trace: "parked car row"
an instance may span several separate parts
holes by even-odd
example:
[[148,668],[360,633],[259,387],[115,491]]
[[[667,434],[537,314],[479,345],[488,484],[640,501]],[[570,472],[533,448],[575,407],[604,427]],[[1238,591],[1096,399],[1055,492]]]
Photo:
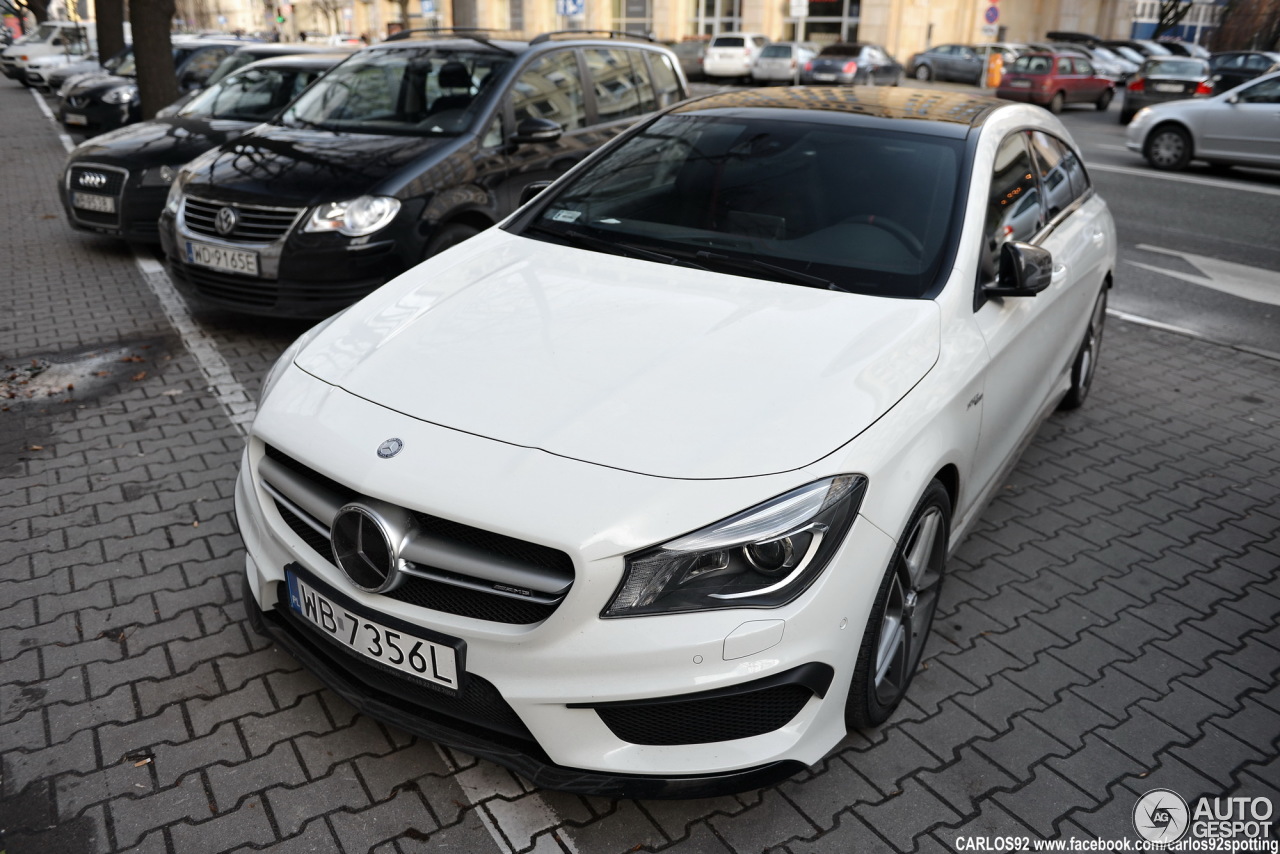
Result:
[[772,42],[761,33],[735,33],[719,34],[706,42],[686,41],[671,45],[689,79],[730,80],[760,84],[785,83],[859,85],[898,85],[906,70],[881,46],[854,42],[838,42],[822,46],[812,42]]
[[[158,118],[92,137],[70,153],[60,184],[69,220],[74,227],[162,245],[175,283],[194,303],[252,313],[320,317],[346,305],[424,259],[469,237],[515,210],[526,190],[555,178],[642,116],[687,98],[687,84],[671,52],[646,41],[549,34],[524,43],[479,36],[403,40],[371,46],[352,54],[300,52],[245,64]],[[88,127],[99,128],[131,107],[127,77],[97,77],[72,86],[59,110],[64,118],[81,108]],[[120,104],[83,104],[73,99],[121,90]],[[209,51],[221,42],[190,39],[181,50]],[[243,54],[225,58],[222,70],[241,65]],[[259,55],[265,47],[256,45],[243,53]]]

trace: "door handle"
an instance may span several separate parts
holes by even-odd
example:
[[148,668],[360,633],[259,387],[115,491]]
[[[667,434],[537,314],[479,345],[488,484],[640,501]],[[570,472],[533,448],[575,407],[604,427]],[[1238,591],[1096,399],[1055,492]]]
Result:
[[1058,264],[1053,267],[1051,274],[1051,282],[1060,282],[1066,277],[1067,271],[1066,265]]
[[1092,239],[1094,243],[1100,246],[1104,244],[1105,240],[1105,235],[1100,229],[1092,234]]

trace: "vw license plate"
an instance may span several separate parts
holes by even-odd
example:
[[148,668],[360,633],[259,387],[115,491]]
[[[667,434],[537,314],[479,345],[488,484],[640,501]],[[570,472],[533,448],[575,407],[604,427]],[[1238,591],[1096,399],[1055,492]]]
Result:
[[82,126],[87,125],[87,117],[80,114],[68,113],[64,115],[64,123],[68,125],[73,125]]
[[322,592],[292,571],[286,569],[290,608],[332,639],[366,658],[452,691],[459,690],[460,671],[457,650],[451,643],[430,640],[405,631],[397,631]]
[[188,241],[186,241],[186,260],[190,264],[251,276],[258,276],[258,256],[256,252],[230,249],[222,247]]
[[78,209],[107,213],[116,213],[115,197],[77,192],[72,192],[72,206]]

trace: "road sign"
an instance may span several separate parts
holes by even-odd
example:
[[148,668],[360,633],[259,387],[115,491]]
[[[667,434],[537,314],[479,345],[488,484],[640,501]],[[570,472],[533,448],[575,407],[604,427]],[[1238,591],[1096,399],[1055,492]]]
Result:
[[999,12],[996,6],[992,5],[987,8],[984,15],[985,20],[989,24],[995,24],[999,18]]
[[981,32],[984,37],[989,37],[993,38],[997,36],[999,31],[998,25],[992,24],[982,25]]
[[422,17],[429,17],[435,14],[435,5],[434,0],[420,0],[420,12]]
[[789,11],[791,17],[798,18],[807,16],[808,10],[808,0],[790,0],[790,7]]
[[580,16],[584,14],[585,8],[585,0],[556,0],[556,14],[563,16]]

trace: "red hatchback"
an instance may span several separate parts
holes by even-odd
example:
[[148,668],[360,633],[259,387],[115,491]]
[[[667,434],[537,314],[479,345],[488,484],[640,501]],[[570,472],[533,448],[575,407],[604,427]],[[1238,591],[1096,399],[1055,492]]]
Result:
[[1087,59],[1078,55],[1038,53],[1020,55],[1006,70],[996,93],[999,98],[1038,104],[1057,114],[1067,103],[1093,103],[1099,111],[1106,110],[1114,96],[1115,81],[1098,73]]

